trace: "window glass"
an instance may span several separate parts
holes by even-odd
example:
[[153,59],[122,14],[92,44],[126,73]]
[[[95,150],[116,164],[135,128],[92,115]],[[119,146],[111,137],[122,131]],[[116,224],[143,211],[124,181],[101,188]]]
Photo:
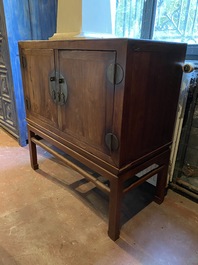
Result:
[[153,39],[157,40],[161,40],[179,42],[185,42],[191,44],[198,44],[198,0],[158,0],[157,3],[156,15],[155,19]]
[[140,38],[141,34],[142,19],[143,13],[143,9],[145,0],[117,0],[116,3],[116,12],[115,26],[115,30],[114,34],[118,37],[123,37]]

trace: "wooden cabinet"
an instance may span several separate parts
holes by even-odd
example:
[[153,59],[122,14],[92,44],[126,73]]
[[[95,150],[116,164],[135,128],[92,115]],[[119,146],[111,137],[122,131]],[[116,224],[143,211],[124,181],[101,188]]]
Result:
[[[85,39],[81,40],[57,41],[32,41],[19,43],[29,136],[31,163],[34,169],[38,168],[36,153],[36,145],[40,145],[48,151],[57,156],[94,183],[99,188],[108,193],[110,198],[109,217],[109,236],[114,240],[119,237],[121,202],[124,194],[157,173],[158,177],[155,200],[159,203],[163,202],[165,191],[167,170],[169,161],[170,149],[182,74],[182,65],[185,57],[186,45],[182,44],[124,39]],[[106,178],[109,184],[103,184],[83,170],[58,154],[47,145],[37,139],[37,135],[59,148]],[[156,168],[128,186],[125,181],[132,179],[134,175],[152,164],[157,164]]]

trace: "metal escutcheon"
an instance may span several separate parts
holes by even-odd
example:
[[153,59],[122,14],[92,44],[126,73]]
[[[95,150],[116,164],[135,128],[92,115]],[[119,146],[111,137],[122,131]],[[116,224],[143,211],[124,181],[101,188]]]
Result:
[[66,81],[64,77],[61,73],[53,71],[50,75],[49,78],[49,88],[51,97],[54,102],[59,105],[63,105],[66,103],[68,95],[68,90]]

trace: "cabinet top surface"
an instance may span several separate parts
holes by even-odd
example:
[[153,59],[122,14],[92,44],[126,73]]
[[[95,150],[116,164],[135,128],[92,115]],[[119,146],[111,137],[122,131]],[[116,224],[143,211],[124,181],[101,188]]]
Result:
[[21,41],[19,43],[19,47],[24,48],[50,48],[54,49],[59,48],[59,49],[70,48],[75,48],[73,49],[82,48],[90,48],[97,49],[101,48],[101,49],[105,48],[110,49],[117,49],[127,47],[131,47],[135,49],[145,47],[143,48],[148,48],[150,49],[156,47],[154,48],[162,49],[163,51],[164,48],[169,49],[179,49],[177,48],[185,49],[188,45],[184,43],[166,42],[162,41],[146,40],[135,39],[125,38],[111,38],[107,39],[103,38],[98,39],[94,38],[82,38],[80,39],[58,40],[45,40],[39,41],[41,40]]

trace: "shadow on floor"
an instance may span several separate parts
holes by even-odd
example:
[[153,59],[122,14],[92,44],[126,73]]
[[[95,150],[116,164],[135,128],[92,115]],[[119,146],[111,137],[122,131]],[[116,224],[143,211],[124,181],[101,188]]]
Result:
[[[41,167],[36,171],[41,175],[64,189],[68,189],[73,192],[77,196],[79,196],[81,200],[85,202],[88,207],[95,211],[95,213],[107,222],[108,222],[108,210],[109,200],[108,196],[100,190],[94,186],[94,184],[88,181],[82,177],[76,180],[75,179],[71,182],[67,181],[67,176],[64,178],[57,173],[56,177],[52,174],[45,172]],[[124,196],[122,205],[121,222],[121,226],[128,221],[134,216],[150,204],[153,200],[155,192],[155,187],[146,182],[135,188],[129,192]],[[52,157],[48,157],[48,159],[55,161],[55,162],[64,166],[66,166],[61,162]]]

